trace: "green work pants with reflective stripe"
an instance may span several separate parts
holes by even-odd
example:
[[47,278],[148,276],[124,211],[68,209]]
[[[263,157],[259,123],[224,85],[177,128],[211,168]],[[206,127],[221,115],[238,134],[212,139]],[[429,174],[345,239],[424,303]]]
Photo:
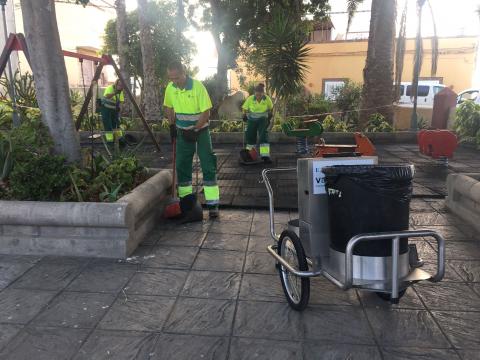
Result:
[[105,133],[105,137],[107,142],[114,142],[114,134],[113,130],[118,129],[120,124],[119,123],[119,116],[118,112],[114,109],[108,108],[102,105],[101,110],[101,115]]
[[119,128],[119,116],[118,112],[114,109],[111,109],[104,106],[102,106],[101,111],[102,120],[105,132],[106,131],[112,131],[115,129]]
[[192,193],[192,172],[193,158],[197,144],[197,148],[203,175],[203,186],[207,205],[218,205],[219,201],[219,190],[216,173],[217,167],[217,161],[216,156],[213,151],[209,129],[202,130],[198,136],[197,143],[188,141],[183,137],[181,131],[177,129],[177,134],[176,152],[177,150],[176,167],[178,176],[179,196],[181,198]]
[[260,150],[261,156],[269,156],[269,150],[265,152],[261,148],[269,148],[268,143],[268,120],[266,116],[261,118],[253,119],[248,119],[247,126],[245,134],[245,138],[248,150],[256,146],[257,142],[257,132],[258,134],[258,138],[260,145]]

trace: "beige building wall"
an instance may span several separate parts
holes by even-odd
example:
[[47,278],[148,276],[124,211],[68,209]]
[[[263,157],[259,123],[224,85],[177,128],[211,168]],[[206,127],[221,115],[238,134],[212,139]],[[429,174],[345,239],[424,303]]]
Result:
[[[334,41],[309,45],[312,49],[309,63],[310,69],[306,79],[305,86],[310,92],[319,94],[324,92],[324,82],[328,81],[349,79],[361,83],[363,79],[363,70],[367,54],[368,40],[353,41]],[[477,37],[453,37],[439,39],[439,55],[437,72],[435,76],[442,83],[448,86],[453,86],[454,91],[459,92],[472,86],[472,78],[474,73],[478,41]],[[414,39],[408,39],[407,42],[402,81],[409,82],[412,78],[413,73]],[[430,78],[431,50],[431,39],[424,39],[424,57],[421,78]],[[231,71],[231,90],[239,90],[240,86],[238,73]],[[247,74],[247,82],[253,80],[259,80]]]

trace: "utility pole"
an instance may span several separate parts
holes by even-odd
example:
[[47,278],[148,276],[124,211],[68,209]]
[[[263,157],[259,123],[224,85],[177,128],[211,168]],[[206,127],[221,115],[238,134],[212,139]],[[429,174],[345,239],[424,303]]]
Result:
[[[10,95],[12,102],[12,106],[13,114],[12,112],[13,124],[14,127],[19,127],[20,123],[17,110],[16,101],[16,96],[15,92],[14,79],[10,59],[8,61],[9,82],[8,91]],[[8,0],[0,0],[0,4],[2,9],[3,27],[4,31],[5,43],[6,44],[8,39],[6,18],[5,7]]]

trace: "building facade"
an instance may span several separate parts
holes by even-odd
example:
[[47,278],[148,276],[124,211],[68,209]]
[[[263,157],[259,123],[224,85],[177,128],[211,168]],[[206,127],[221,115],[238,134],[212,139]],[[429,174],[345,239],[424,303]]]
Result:
[[[309,60],[309,69],[305,83],[305,89],[312,94],[322,94],[329,96],[333,88],[342,84],[348,79],[359,83],[363,83],[363,71],[367,54],[368,40],[343,40],[327,41],[324,34],[319,34],[321,41],[311,41],[309,45],[311,49]],[[472,80],[475,69],[478,41],[478,37],[450,37],[439,39],[439,54],[437,72],[433,77],[430,72],[431,56],[431,39],[427,38],[423,40],[424,51],[423,66],[420,76],[421,80],[436,80],[441,84],[452,87],[457,93],[472,86]],[[411,82],[413,74],[413,61],[415,49],[414,39],[407,39],[402,82]],[[240,61],[239,68],[235,71],[230,71],[230,82],[232,91],[241,90],[240,77],[243,76],[246,83],[250,81],[262,81],[263,79],[256,78],[247,72],[242,66]]]

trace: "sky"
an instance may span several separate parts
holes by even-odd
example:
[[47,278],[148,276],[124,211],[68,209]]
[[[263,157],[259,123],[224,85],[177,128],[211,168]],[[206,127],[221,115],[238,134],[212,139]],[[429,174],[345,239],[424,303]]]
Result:
[[[430,0],[437,25],[437,34],[441,36],[480,35],[480,26],[479,17],[475,10],[480,6],[480,0],[458,0],[454,1],[442,0]],[[198,78],[203,79],[214,74],[216,70],[217,55],[213,39],[209,32],[202,32],[191,30],[185,34],[197,45],[197,52],[194,58],[193,65],[199,68]],[[347,14],[335,14],[339,12],[346,12],[346,0],[330,0],[332,21],[335,27],[333,34],[334,39],[338,36],[344,39],[347,23]],[[359,12],[354,18],[350,28],[349,39],[357,37],[367,37],[370,16],[370,12]],[[398,0],[398,18],[400,18],[404,3],[408,1],[407,32],[407,37],[414,37],[416,33],[417,19],[415,5],[417,0]],[[433,26],[428,6],[425,5],[422,20],[422,36],[431,36],[433,32]],[[369,11],[371,6],[371,0],[366,0],[359,7],[358,11]],[[127,11],[136,8],[136,0],[126,0]]]

